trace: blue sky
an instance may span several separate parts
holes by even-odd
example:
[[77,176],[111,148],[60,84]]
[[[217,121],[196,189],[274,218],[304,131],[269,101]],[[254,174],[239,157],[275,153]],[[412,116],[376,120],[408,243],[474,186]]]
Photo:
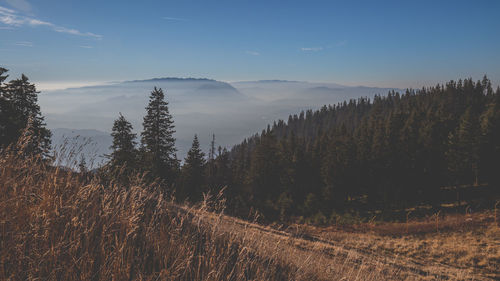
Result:
[[486,73],[497,86],[500,81],[500,0],[455,1],[235,1],[144,1],[0,0],[0,65],[9,68],[13,77],[25,72],[32,80],[42,83],[62,83],[130,80],[169,76],[184,77],[206,77],[226,81],[269,79],[279,79],[333,82],[354,85],[397,87],[417,87],[469,76],[479,80]]

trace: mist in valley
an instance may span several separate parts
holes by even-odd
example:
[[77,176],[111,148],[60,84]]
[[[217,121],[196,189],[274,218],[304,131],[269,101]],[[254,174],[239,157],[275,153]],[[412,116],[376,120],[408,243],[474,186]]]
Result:
[[[169,109],[175,120],[177,156],[182,161],[190,147],[194,134],[198,134],[203,149],[207,152],[213,133],[216,137],[216,145],[229,148],[233,145],[239,143],[245,138],[259,132],[268,125],[280,119],[286,120],[290,114],[299,114],[302,110],[317,109],[326,104],[333,104],[360,97],[372,97],[376,94],[386,94],[391,88],[352,87],[331,83],[318,83],[298,81],[267,80],[259,81],[227,82],[205,79],[158,78],[149,80],[131,81],[68,89],[44,91],[39,96],[41,108],[48,126],[53,131],[53,145],[58,146],[65,142],[75,146],[84,142],[89,144],[82,151],[86,158],[93,159],[96,166],[107,159],[102,155],[109,153],[111,139],[110,132],[114,121],[120,112],[131,122],[140,142],[143,118],[149,95],[154,87],[162,88],[169,103]],[[78,141],[73,139],[79,135]]]

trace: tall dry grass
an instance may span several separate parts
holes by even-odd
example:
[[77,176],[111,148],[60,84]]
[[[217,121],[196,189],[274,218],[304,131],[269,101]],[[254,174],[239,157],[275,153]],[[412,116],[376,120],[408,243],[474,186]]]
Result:
[[[57,167],[37,157],[27,157],[21,142],[16,146],[0,152],[0,280],[344,280],[494,280],[490,276],[471,274],[468,268],[457,268],[435,259],[427,264],[406,256],[404,250],[395,253],[382,245],[371,251],[365,244],[379,245],[377,235],[355,236],[351,233],[339,232],[349,238],[338,239],[321,235],[324,239],[312,237],[305,232],[271,228],[223,215],[223,201],[207,199],[197,206],[177,205],[154,184],[143,184],[140,176],[130,177],[125,187],[122,182],[107,179],[103,181],[96,175],[76,173],[71,169]],[[64,163],[78,163],[70,159],[78,156],[78,152],[59,150],[55,158],[65,155],[71,158]],[[411,241],[401,246],[411,247]]]
[[18,149],[11,148],[0,153],[0,279],[5,280],[286,280],[299,279],[296,268],[271,258],[260,256],[244,247],[237,235],[219,231],[213,225],[201,222],[199,215],[210,207],[206,204],[195,208],[178,207],[154,186],[146,186],[137,181],[129,186],[122,186],[113,183],[108,186],[101,185],[97,179],[83,180],[81,175],[70,170],[54,167],[36,157],[27,157]]

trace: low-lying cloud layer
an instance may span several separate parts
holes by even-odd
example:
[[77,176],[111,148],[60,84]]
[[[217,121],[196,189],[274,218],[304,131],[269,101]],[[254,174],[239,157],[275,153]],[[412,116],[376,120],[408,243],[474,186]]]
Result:
[[[67,136],[79,135],[79,129],[91,129],[101,131],[94,134],[99,141],[97,147],[100,155],[108,152],[110,138],[104,137],[112,128],[113,120],[117,118],[120,111],[132,124],[138,134],[142,129],[142,121],[150,92],[155,86],[163,88],[175,121],[178,155],[180,159],[184,158],[194,135],[198,134],[202,146],[207,150],[212,134],[216,135],[217,144],[227,148],[239,143],[245,138],[264,129],[267,125],[279,119],[287,120],[289,114],[297,114],[302,110],[317,109],[326,104],[334,104],[348,99],[387,93],[390,89],[360,87],[349,87],[331,83],[315,83],[271,80],[265,81],[227,83],[213,80],[177,79],[154,79],[154,80],[130,82],[43,92],[40,96],[40,103],[49,128],[71,128],[63,132]],[[84,131],[87,138],[93,131]],[[54,135],[59,137],[64,134],[59,131]],[[55,139],[56,144],[61,142]]]

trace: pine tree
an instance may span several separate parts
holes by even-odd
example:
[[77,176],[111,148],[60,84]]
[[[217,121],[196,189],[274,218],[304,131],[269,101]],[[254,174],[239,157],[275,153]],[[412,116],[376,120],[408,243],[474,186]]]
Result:
[[494,99],[491,101],[486,110],[481,117],[481,126],[483,138],[483,142],[481,148],[481,171],[484,171],[485,176],[485,180],[493,186],[500,186],[500,87],[496,92]]
[[4,82],[9,76],[5,74],[9,71],[7,69],[0,67],[0,149],[8,144],[8,139],[9,139],[7,131],[11,118],[10,113],[12,112],[11,108],[11,104],[7,98],[6,95]]
[[153,176],[161,178],[171,185],[175,180],[179,163],[176,157],[175,139],[173,135],[175,133],[173,117],[169,112],[168,103],[161,88],[158,89],[155,87],[150,96],[148,106],[146,107],[147,113],[143,121],[143,129],[141,142],[143,149],[144,163],[152,173]]
[[465,183],[469,184],[475,182],[477,177],[479,158],[479,136],[480,136],[478,120],[472,115],[470,107],[468,108],[461,118],[459,125],[455,132],[450,134],[449,141],[449,148],[447,153],[449,169],[451,173],[451,179],[453,184],[461,183]]
[[271,218],[277,215],[274,204],[282,190],[281,183],[281,179],[282,171],[280,163],[280,156],[275,136],[270,132],[269,129],[263,132],[260,141],[251,156],[251,161],[247,181],[251,193],[253,204],[266,214],[268,214],[268,218]]
[[209,156],[209,160],[214,160],[215,158],[215,133],[214,135],[213,133],[212,138],[210,145]]
[[112,152],[110,156],[111,162],[111,166],[116,167],[126,166],[131,169],[135,168],[136,164],[137,157],[136,140],[136,134],[132,132],[133,128],[130,122],[129,123],[120,112],[119,118],[115,120],[113,126],[111,135],[113,139],[111,147]]
[[204,171],[205,167],[205,163],[204,154],[201,150],[197,135],[195,135],[193,140],[191,149],[189,150],[185,159],[185,162],[182,168],[182,189],[179,194],[181,198],[179,199],[184,199],[189,198],[192,202],[196,202],[202,199],[203,192],[207,191],[204,189],[205,177]]
[[222,188],[230,186],[232,182],[232,172],[230,166],[230,157],[229,153],[226,148],[222,149],[221,145],[218,148],[218,155],[215,161],[215,172],[216,170],[215,179],[215,184],[214,182],[215,190],[212,192],[218,192]]
[[3,95],[4,85],[3,84],[8,77],[8,74],[5,74],[9,71],[8,70],[2,67],[0,67],[0,98],[4,96]]
[[[44,118],[41,114],[40,108],[38,104],[38,92],[34,84],[30,83],[28,78],[23,74],[20,79],[13,80],[1,87],[0,109],[3,119],[0,125],[0,134],[1,138],[0,145],[4,147],[15,142],[22,135],[31,139],[29,153],[39,154],[46,158],[49,154],[51,145],[51,132],[45,127]],[[7,77],[2,74],[7,70],[0,68],[0,82],[4,81]]]

